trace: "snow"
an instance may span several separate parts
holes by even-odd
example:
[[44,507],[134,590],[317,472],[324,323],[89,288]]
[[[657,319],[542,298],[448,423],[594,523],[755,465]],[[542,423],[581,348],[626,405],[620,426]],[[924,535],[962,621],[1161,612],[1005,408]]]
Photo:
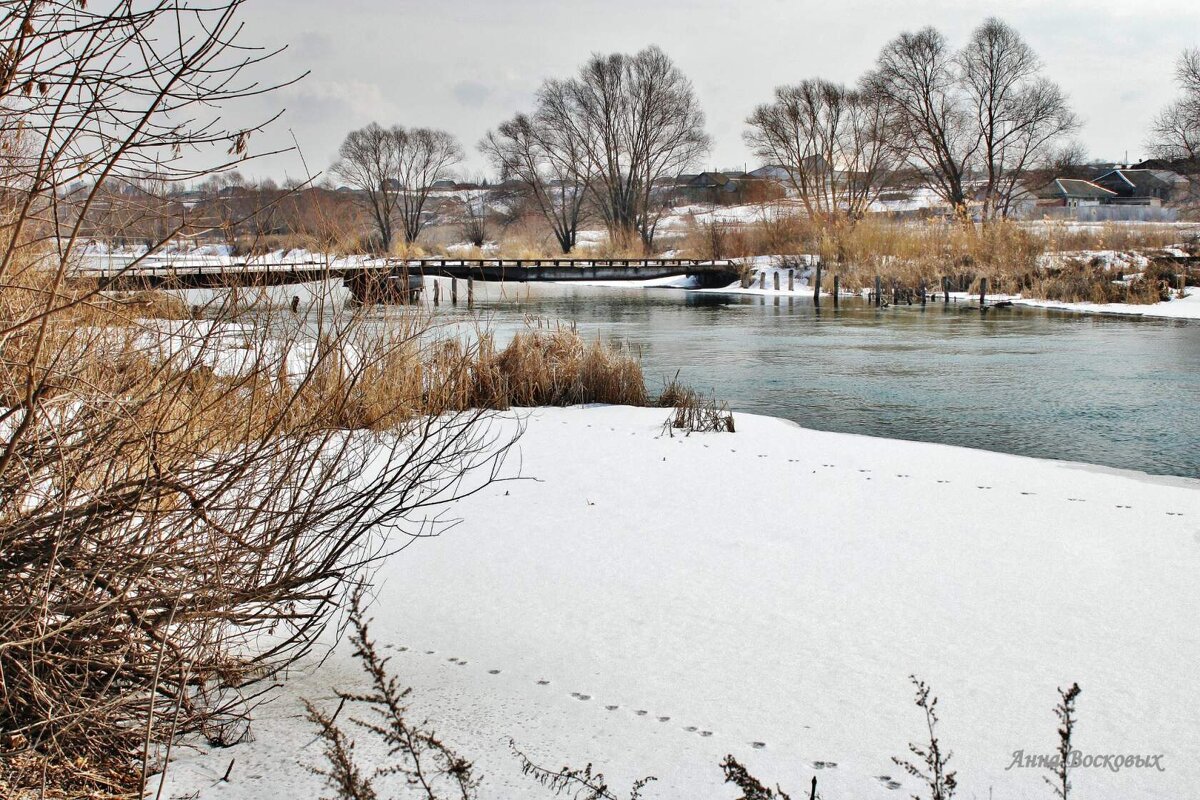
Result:
[[568,285],[613,288],[661,288],[694,289],[699,286],[699,279],[689,275],[677,275],[660,278],[641,280],[584,281],[572,281],[556,282]]
[[946,207],[946,202],[934,190],[922,187],[901,191],[890,192],[883,195],[889,199],[878,199],[869,204],[869,211],[880,213],[890,213],[911,212],[925,209],[940,208]]
[[[752,295],[784,295],[807,291],[813,272],[811,267],[816,263],[817,257],[812,255],[791,256],[786,260],[780,256],[756,256],[738,260],[742,265],[749,268],[751,280],[749,286],[743,287],[740,281],[732,283],[726,287],[700,290],[709,293]],[[794,289],[789,290],[789,271],[793,272]],[[780,289],[774,289],[776,278]],[[788,262],[792,266],[784,266]]]
[[1197,223],[1188,221],[1178,222],[1122,221],[1118,220],[1106,221],[1081,221],[1046,218],[1033,220],[1017,220],[1016,224],[1040,233],[1060,234],[1089,234],[1102,236],[1109,231],[1123,229],[1150,232],[1191,233],[1196,231]]
[[[743,287],[740,282],[734,282],[725,287],[709,288],[697,290],[706,293],[757,296],[794,296],[801,294],[808,295],[811,291],[815,265],[819,257],[810,253],[792,256],[756,256],[737,260],[750,268],[751,280],[749,286]],[[832,278],[827,276],[822,286],[822,294],[828,296],[832,294]],[[857,292],[841,289],[840,296],[855,296]],[[789,289],[788,271],[793,271],[793,289]],[[775,289],[776,275],[779,282],[779,289]]]
[[[1152,304],[1066,302],[1062,301],[1025,298],[1020,295],[988,294],[985,301],[990,304],[1001,301],[1009,301],[1012,305],[1076,313],[1134,316],[1167,319],[1200,319],[1200,290],[1196,287],[1187,287],[1185,296]],[[951,292],[950,297],[962,300],[977,300],[979,295],[961,292]]]
[[[265,364],[277,365],[290,381],[297,382],[311,371],[316,353],[314,338],[278,326],[268,335],[254,325],[200,319],[192,320],[143,319],[133,344],[142,352],[155,355],[163,361],[173,360],[177,367],[190,369],[204,367],[223,377],[245,376]],[[350,342],[343,342],[340,351],[341,357],[352,362],[358,358],[359,350]],[[119,346],[119,335],[110,337]]]
[[603,230],[585,230],[577,230],[576,239],[576,251],[581,252],[602,248],[608,244],[609,239],[607,231]]
[[[521,776],[507,741],[547,766],[596,764],[618,788],[647,773],[659,776],[647,798],[733,798],[716,765],[727,752],[743,760],[765,781],[803,797],[814,773],[826,798],[899,799],[919,788],[890,761],[923,732],[907,676],[925,678],[940,698],[942,744],[953,749],[962,798],[1046,796],[1040,769],[1006,769],[1015,750],[1050,754],[1056,744],[1056,686],[1082,685],[1075,744],[1086,754],[1162,754],[1163,769],[1075,770],[1076,793],[1094,800],[1191,797],[1200,778],[1196,759],[1200,596],[1200,482],[950,447],[806,430],[781,420],[737,414],[738,433],[665,436],[666,410],[593,407],[529,411],[519,460],[527,480],[497,484],[455,507],[464,523],[441,537],[418,542],[380,568],[373,628],[397,675],[414,690],[412,713],[469,756],[485,776],[481,798],[542,798],[550,795]],[[307,767],[320,763],[320,746],[300,707],[300,697],[334,708],[334,691],[360,689],[364,681],[344,647],[291,675],[274,703],[258,710],[253,741],[223,750],[177,748],[163,796],[208,798],[319,797],[324,789]],[[377,745],[360,740],[360,756],[381,759]]]
[[1038,261],[1043,268],[1060,269],[1073,263],[1088,263],[1108,269],[1123,269],[1132,272],[1141,272],[1152,262],[1146,254],[1130,251],[1106,250],[1089,250],[1085,251],[1054,251],[1043,254]]
[[1195,287],[1188,287],[1186,296],[1152,304],[1135,304],[1113,303],[1104,304],[1090,303],[1070,303],[1057,301],[1020,298],[1013,298],[1013,304],[1019,305],[1080,313],[1112,314],[1158,318],[1183,319],[1200,319],[1200,291]]
[[658,229],[666,233],[681,232],[689,228],[692,224],[701,225],[721,224],[735,226],[775,219],[783,219],[805,211],[800,201],[788,200],[777,200],[768,202],[726,206],[706,205],[690,205],[674,207],[659,222]]
[[[685,275],[677,275],[659,278],[640,280],[591,280],[551,281],[547,283],[566,286],[631,289],[695,289],[699,284],[698,279]],[[433,285],[437,283],[440,287],[439,291],[442,298],[448,298],[450,294],[451,279],[437,276],[426,276],[422,278],[424,289],[424,299],[427,304],[432,302]],[[529,285],[513,281],[504,283],[485,281],[479,281],[478,284],[492,284],[498,286],[506,286],[512,289]]]
[[167,294],[178,297],[189,307],[203,309],[217,309],[229,305],[241,309],[274,307],[279,308],[289,308],[294,298],[300,299],[297,309],[301,314],[343,308],[353,295],[340,279],[329,280],[258,287],[241,287],[237,289],[219,288],[214,289],[204,288],[173,290],[165,290]]
[[458,242],[446,246],[446,252],[455,255],[471,254],[478,250],[489,257],[495,255],[499,250],[499,243],[492,241],[488,241],[478,248],[472,243],[468,242]]

